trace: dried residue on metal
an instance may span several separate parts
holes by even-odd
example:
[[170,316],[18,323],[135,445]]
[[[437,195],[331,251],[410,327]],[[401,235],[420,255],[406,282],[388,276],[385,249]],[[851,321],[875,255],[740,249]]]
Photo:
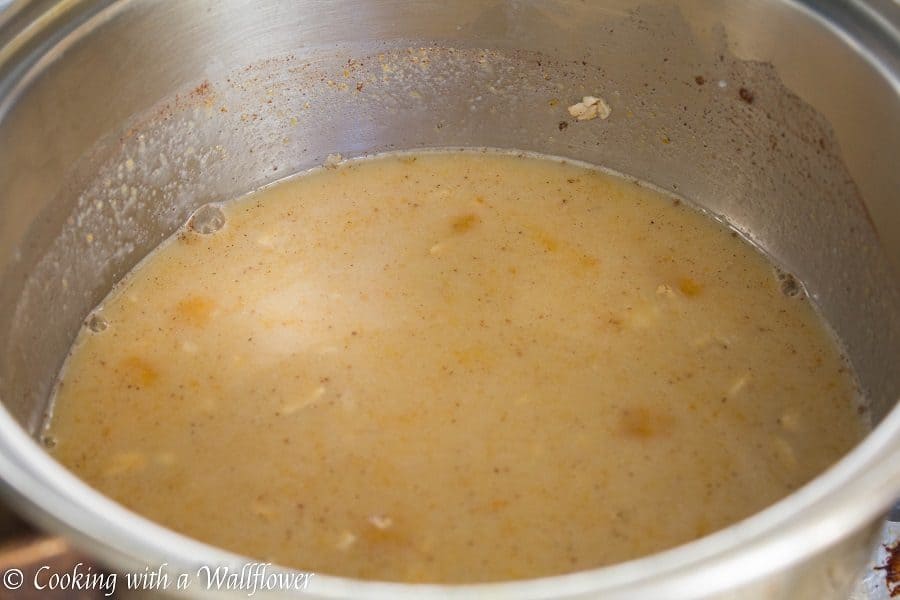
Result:
[[884,564],[875,567],[876,570],[884,570],[885,584],[891,598],[900,596],[900,539],[891,545],[884,547],[887,553]]

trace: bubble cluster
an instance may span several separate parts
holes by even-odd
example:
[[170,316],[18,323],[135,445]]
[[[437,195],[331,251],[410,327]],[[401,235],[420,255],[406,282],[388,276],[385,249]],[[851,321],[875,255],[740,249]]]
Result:
[[205,204],[196,210],[190,218],[188,222],[189,229],[198,233],[206,235],[214,233],[221,229],[225,223],[225,216],[220,207],[216,204]]
[[788,297],[795,297],[799,296],[803,293],[803,289],[802,285],[792,274],[779,271],[778,274],[778,278],[780,282],[780,289],[783,294]]
[[97,314],[92,314],[86,322],[86,324],[89,330],[95,333],[100,333],[107,329],[109,324],[107,320],[103,317]]

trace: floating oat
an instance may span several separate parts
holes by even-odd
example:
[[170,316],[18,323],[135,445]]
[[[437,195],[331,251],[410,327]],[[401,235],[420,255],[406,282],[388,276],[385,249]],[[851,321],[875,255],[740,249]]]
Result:
[[664,284],[660,284],[656,290],[656,295],[663,296],[669,298],[675,298],[675,294],[671,286]]
[[320,385],[313,390],[309,395],[303,396],[290,400],[282,405],[280,410],[280,414],[285,415],[289,415],[314,404],[326,394],[326,387]]
[[611,109],[604,99],[600,97],[588,96],[584,96],[581,102],[572,105],[568,107],[568,111],[571,116],[576,118],[578,121],[591,120],[598,117],[601,119],[607,119],[611,113]]
[[357,539],[356,535],[349,531],[344,531],[339,538],[335,546],[339,550],[345,552],[350,550],[352,546],[356,543]]
[[375,527],[380,530],[385,530],[391,527],[394,521],[388,516],[382,515],[373,515],[368,518],[369,523]]

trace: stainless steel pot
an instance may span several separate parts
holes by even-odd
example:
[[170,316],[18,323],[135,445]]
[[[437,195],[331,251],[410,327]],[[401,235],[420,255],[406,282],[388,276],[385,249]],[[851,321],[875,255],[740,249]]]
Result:
[[[853,453],[806,487],[750,519],[691,544],[625,564],[564,576],[493,585],[447,587],[394,585],[315,576],[307,593],[319,597],[421,598],[436,595],[512,598],[839,598],[871,550],[876,525],[900,489],[900,298],[897,269],[900,265],[900,8],[890,0],[816,3],[802,0],[703,1],[625,0],[586,2],[572,0],[348,1],[42,1],[14,3],[0,17],[0,397],[0,468],[7,497],[39,525],[66,534],[113,566],[128,570],[166,562],[172,572],[194,573],[203,564],[239,564],[244,560],[157,527],[97,494],[53,462],[35,440],[55,375],[84,316],[120,277],[202,203],[238,196],[263,184],[321,163],[330,152],[352,157],[385,150],[457,146],[503,147],[565,156],[613,168],[682,195],[740,230],[801,280],[843,343],[864,388],[875,430]],[[570,123],[564,108],[585,95],[603,95],[614,111],[607,121]]]

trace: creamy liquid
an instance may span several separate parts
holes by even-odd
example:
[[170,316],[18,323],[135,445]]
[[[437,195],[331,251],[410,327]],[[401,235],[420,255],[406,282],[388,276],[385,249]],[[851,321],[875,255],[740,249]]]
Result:
[[94,487],[143,515],[190,536],[253,557],[317,572],[373,579],[444,582],[492,581],[564,573],[630,559],[686,542],[752,514],[801,486],[845,453],[863,434],[851,378],[834,344],[804,296],[785,295],[772,265],[725,227],[668,197],[617,177],[549,160],[490,153],[457,152],[386,157],[321,170],[223,205],[225,225],[210,235],[186,228],[142,263],[114,290],[79,336],[63,371],[49,428],[55,457]]

